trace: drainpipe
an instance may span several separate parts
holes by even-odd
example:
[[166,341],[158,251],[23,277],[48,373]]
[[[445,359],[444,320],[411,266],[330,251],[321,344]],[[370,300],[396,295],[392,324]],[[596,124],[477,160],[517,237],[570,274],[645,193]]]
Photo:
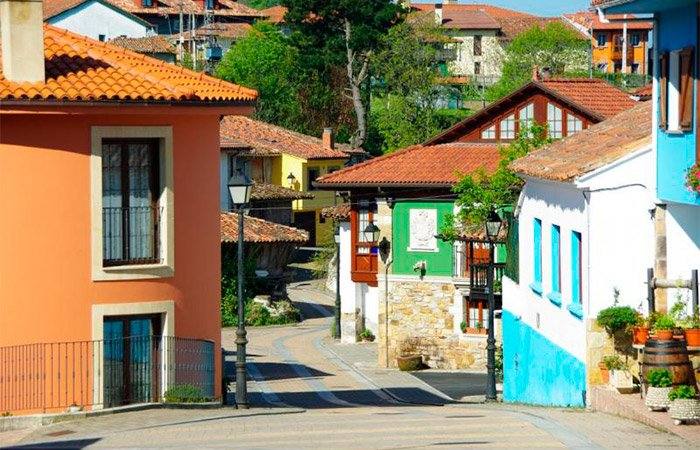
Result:
[[388,307],[388,275],[389,269],[393,262],[393,257],[388,259],[385,265],[384,281],[385,287],[384,292],[385,314],[385,355],[386,367],[389,368],[389,330]]

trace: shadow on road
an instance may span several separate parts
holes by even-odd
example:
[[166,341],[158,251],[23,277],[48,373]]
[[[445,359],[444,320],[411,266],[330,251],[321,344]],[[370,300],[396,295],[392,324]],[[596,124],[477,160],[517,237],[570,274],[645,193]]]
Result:
[[101,440],[100,438],[90,438],[88,439],[83,439],[67,440],[55,441],[40,443],[35,443],[5,447],[3,448],[14,449],[82,449],[94,444]]
[[303,320],[332,317],[333,311],[332,307],[324,305],[308,302],[298,301],[294,301],[295,305],[300,309]]
[[[260,362],[255,361],[255,365],[264,375],[265,381],[270,381],[287,379],[308,378],[324,377],[334,375],[302,364],[292,363]],[[231,377],[235,376],[235,361],[226,361],[225,372]],[[302,377],[298,374],[301,373],[308,373],[312,376]]]
[[458,400],[463,397],[484,395],[486,391],[486,385],[487,373],[453,372],[436,372],[427,371],[423,372],[413,372],[410,374],[453,399]]

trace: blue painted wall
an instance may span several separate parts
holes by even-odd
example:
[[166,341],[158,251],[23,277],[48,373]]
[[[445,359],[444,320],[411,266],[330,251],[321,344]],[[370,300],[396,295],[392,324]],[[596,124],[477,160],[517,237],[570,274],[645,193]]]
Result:
[[503,368],[504,372],[503,397],[506,402],[524,403],[551,406],[576,407],[585,407],[585,393],[586,387],[584,363],[543,336],[520,320],[507,310],[503,310],[502,316],[503,336]]

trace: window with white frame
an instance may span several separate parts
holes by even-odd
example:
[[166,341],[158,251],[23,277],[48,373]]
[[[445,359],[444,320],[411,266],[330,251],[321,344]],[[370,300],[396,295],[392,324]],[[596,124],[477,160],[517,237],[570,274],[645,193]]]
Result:
[[573,115],[569,113],[567,116],[567,135],[569,136],[578,132],[583,129],[583,124],[582,120]]
[[520,109],[518,118],[520,122],[520,129],[521,131],[529,128],[534,125],[534,105],[535,104],[531,103]]
[[372,220],[369,202],[362,200],[359,205],[357,223],[358,223],[357,234],[357,240],[358,244],[357,249],[357,254],[369,254],[371,250],[370,242],[367,235],[364,231]]
[[693,127],[694,103],[693,81],[694,57],[694,51],[692,47],[663,53],[660,57],[659,97],[660,117],[660,127],[665,130],[677,132],[684,131],[691,131]]
[[481,138],[484,139],[495,139],[496,137],[496,129],[495,125],[493,125],[481,131]]
[[678,131],[680,128],[680,112],[678,106],[674,107],[671,105],[678,105],[680,97],[680,51],[672,51],[670,55],[668,93],[668,105],[672,107],[668,107],[668,129],[672,131]]
[[515,139],[515,115],[511,114],[503,119],[500,123],[500,139]]
[[562,138],[562,110],[558,107],[548,102],[547,107],[547,120],[549,137],[554,138]]

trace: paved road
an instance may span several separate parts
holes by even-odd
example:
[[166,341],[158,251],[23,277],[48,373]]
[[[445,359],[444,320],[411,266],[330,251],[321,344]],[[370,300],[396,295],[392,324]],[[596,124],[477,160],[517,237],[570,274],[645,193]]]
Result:
[[[455,403],[418,379],[406,374],[372,367],[371,347],[335,345],[327,340],[331,298],[304,284],[290,288],[290,296],[301,305],[306,320],[298,326],[261,328],[250,330],[250,399],[254,407],[247,411],[228,408],[212,410],[155,410],[127,413],[57,424],[12,437],[18,448],[244,448],[249,449],[328,448],[389,449],[490,447],[495,448],[648,448],[657,447],[688,448],[689,444],[678,438],[626,420],[591,412],[489,405]],[[223,330],[224,346],[230,351],[226,368],[233,372],[233,330]]]

